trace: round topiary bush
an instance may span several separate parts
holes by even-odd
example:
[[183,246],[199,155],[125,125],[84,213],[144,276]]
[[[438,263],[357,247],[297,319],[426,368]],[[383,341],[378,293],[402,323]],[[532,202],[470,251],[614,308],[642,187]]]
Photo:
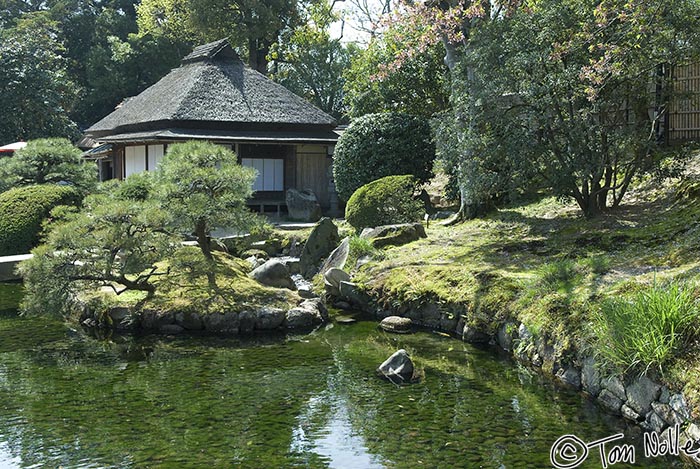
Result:
[[58,205],[79,205],[81,197],[77,189],[71,186],[64,186],[48,184],[44,185],[26,186],[14,188],[0,194],[0,256],[28,253],[32,247],[36,246],[43,221],[47,218],[51,210]]
[[408,174],[415,176],[419,182],[425,182],[433,176],[432,168],[435,157],[435,147],[429,123],[426,119],[400,113],[382,113],[365,115],[353,121],[340,138],[335,150],[333,171],[337,193],[344,200],[349,200],[350,196],[361,186],[385,176]]
[[411,175],[401,175],[384,177],[363,186],[353,193],[346,206],[345,218],[358,231],[364,228],[383,225],[414,222],[419,221],[424,213],[424,204],[414,196],[419,182]]

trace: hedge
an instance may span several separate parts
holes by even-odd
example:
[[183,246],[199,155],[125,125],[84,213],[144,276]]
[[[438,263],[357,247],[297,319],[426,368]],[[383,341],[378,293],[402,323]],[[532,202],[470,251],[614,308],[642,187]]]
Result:
[[3,256],[27,253],[38,244],[43,221],[47,218],[51,210],[58,205],[78,205],[82,199],[76,187],[48,184],[43,185],[25,186],[14,188],[0,194],[0,255]]
[[353,121],[340,138],[335,148],[333,172],[337,191],[342,200],[349,200],[350,196],[361,186],[385,176],[411,174],[420,182],[426,182],[433,176],[432,169],[435,157],[435,147],[429,122],[423,118],[400,113],[382,113],[365,115]]

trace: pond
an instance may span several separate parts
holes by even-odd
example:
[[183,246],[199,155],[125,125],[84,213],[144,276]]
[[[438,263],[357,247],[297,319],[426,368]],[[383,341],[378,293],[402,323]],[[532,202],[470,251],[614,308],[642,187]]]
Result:
[[[426,467],[503,468],[548,467],[550,446],[560,436],[571,432],[588,442],[623,431],[625,444],[640,444],[639,432],[604,414],[579,394],[560,389],[491,349],[477,349],[454,339],[427,332],[398,336],[380,332],[372,321],[330,325],[309,335],[241,338],[222,338],[202,336],[124,336],[98,341],[59,322],[17,317],[15,308],[22,291],[18,285],[0,285],[0,468],[56,467],[75,468],[215,467],[408,468]],[[424,373],[421,383],[399,387],[375,377],[376,366],[398,348],[406,348]],[[639,446],[635,455],[639,467],[681,467],[677,459],[645,459]],[[583,467],[602,467],[597,450],[592,451]]]

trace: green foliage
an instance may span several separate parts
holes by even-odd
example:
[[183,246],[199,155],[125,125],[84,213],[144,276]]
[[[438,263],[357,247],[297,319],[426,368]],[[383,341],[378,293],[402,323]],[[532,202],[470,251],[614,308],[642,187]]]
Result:
[[346,102],[350,116],[357,117],[371,113],[394,111],[429,117],[449,107],[449,77],[444,61],[444,50],[441,44],[435,44],[414,54],[399,67],[390,67],[397,57],[405,54],[406,44],[397,30],[402,25],[394,24],[380,36],[374,37],[367,48],[353,57],[350,67],[344,71]]
[[420,221],[424,212],[423,202],[415,198],[416,188],[418,184],[415,178],[409,174],[399,176],[388,176],[377,180],[363,186],[354,192],[347,203],[345,216],[347,221],[358,231],[367,227]]
[[25,313],[69,315],[73,312],[79,293],[96,291],[101,287],[108,287],[118,294],[131,290],[142,291],[152,295],[156,289],[152,278],[165,274],[155,265],[166,258],[179,243],[180,239],[168,233],[166,229],[170,215],[151,201],[122,200],[109,195],[99,194],[86,197],[82,212],[62,213],[63,219],[52,226],[44,244],[33,251],[34,257],[20,265],[27,292],[22,308]]
[[67,72],[68,63],[63,55],[65,48],[59,37],[59,24],[52,20],[48,12],[25,13],[11,28],[0,28],[0,101],[2,105],[0,116],[0,141],[4,144],[16,141],[49,136],[75,138],[78,132],[77,126],[68,116],[67,112],[71,109],[78,94],[77,86]]
[[72,186],[44,185],[28,186],[15,188],[0,194],[0,256],[28,253],[38,242],[43,221],[48,217],[52,208],[64,204],[76,205],[80,203],[81,196]]
[[343,90],[344,82],[343,71],[350,66],[351,57],[359,52],[353,44],[344,45],[340,39],[331,39],[330,24],[338,19],[327,0],[310,4],[307,22],[292,30],[287,31],[284,37],[272,47],[270,54],[275,63],[271,78],[298,95],[303,97],[338,120],[344,116]]
[[119,199],[125,200],[146,201],[154,191],[154,177],[152,172],[148,171],[144,171],[144,172],[132,175],[125,180],[119,182],[117,186],[113,188],[115,197]]
[[29,141],[26,147],[16,152],[12,158],[0,158],[0,189],[26,185],[54,183],[67,183],[76,187],[84,194],[93,189],[97,181],[97,169],[94,163],[86,161],[82,158],[82,152],[71,144],[69,140],[58,138],[40,139]]
[[207,258],[211,260],[210,247],[210,233],[215,228],[233,229],[242,232],[249,230],[262,222],[246,207],[246,200],[252,195],[252,187],[255,177],[255,171],[237,164],[236,154],[220,145],[201,141],[189,141],[184,143],[170,145],[166,154],[155,173],[156,180],[157,196],[172,215],[175,226],[187,233],[195,233],[201,248]]
[[610,298],[603,302],[599,312],[594,315],[592,326],[598,352],[606,364],[619,370],[634,370],[642,375],[655,370],[663,374],[673,359],[686,352],[698,336],[698,328],[700,324],[700,311],[692,287],[675,283],[667,286],[656,285],[625,298]]
[[336,187],[341,198],[347,200],[360,187],[370,182],[385,176],[407,174],[413,175],[421,184],[432,177],[432,168],[435,157],[435,148],[430,127],[427,121],[422,118],[399,113],[366,114],[353,121],[340,138],[335,150],[333,170]]
[[697,33],[700,4],[681,0],[633,3],[617,0],[603,3],[593,0],[545,0],[530,8],[521,8],[503,17],[482,23],[478,34],[473,34],[453,78],[454,87],[452,124],[439,134],[448,138],[440,153],[452,155],[452,167],[457,172],[464,204],[480,204],[508,188],[510,179],[518,182],[517,187],[535,173],[555,195],[574,199],[587,217],[620,204],[634,178],[658,166],[655,156],[658,123],[648,109],[666,109],[670,93],[649,93],[649,85],[655,81],[659,90],[671,90],[671,74],[658,64],[674,65],[694,60],[698,57]]

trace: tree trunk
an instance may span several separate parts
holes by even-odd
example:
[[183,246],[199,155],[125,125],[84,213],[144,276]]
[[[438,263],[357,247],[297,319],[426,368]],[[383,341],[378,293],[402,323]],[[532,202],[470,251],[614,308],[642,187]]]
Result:
[[211,251],[211,247],[210,238],[206,230],[206,226],[204,221],[198,221],[195,227],[195,233],[200,248],[208,264],[206,273],[209,286],[212,288],[217,288],[214,270],[214,260]]

